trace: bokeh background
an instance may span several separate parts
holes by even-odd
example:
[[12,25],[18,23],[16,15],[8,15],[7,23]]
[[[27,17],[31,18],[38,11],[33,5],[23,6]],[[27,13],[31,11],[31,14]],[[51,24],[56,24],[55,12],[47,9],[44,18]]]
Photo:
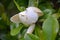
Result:
[[[18,40],[17,37],[18,36],[11,36],[10,33],[10,26],[11,24],[10,17],[14,15],[15,14],[19,13],[20,12],[17,8],[13,0],[0,0],[0,40]],[[38,4],[40,9],[43,11],[45,9],[49,8],[50,10],[50,8],[54,9],[55,11],[55,13],[57,13],[60,7],[60,0],[39,0],[39,4]],[[26,7],[24,8],[28,7],[28,4],[29,0],[21,0],[17,3],[19,3],[21,7]],[[60,40],[60,33],[58,33],[56,39],[56,40]],[[58,19],[59,21],[60,24],[60,18]],[[51,6],[52,6],[53,7],[51,7]],[[60,12],[60,11],[59,10],[59,12]]]

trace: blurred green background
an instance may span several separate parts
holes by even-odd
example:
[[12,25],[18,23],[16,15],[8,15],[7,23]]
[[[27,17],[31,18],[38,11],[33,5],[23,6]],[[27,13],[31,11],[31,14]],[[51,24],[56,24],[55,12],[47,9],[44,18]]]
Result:
[[[18,40],[17,36],[11,36],[10,33],[10,25],[12,24],[10,20],[10,17],[14,15],[15,14],[16,14],[20,12],[17,8],[13,0],[0,0],[0,40]],[[42,11],[46,9],[54,9],[55,13],[58,13],[59,12],[60,13],[59,9],[60,11],[59,7],[60,9],[60,0],[40,0],[37,2],[39,2],[38,6]],[[25,7],[25,8],[28,7],[28,1],[30,0],[19,0],[18,3],[18,5],[19,3],[22,8]],[[58,33],[56,39],[56,40],[60,40],[60,33]],[[60,24],[60,16],[58,19],[58,20]],[[16,0],[16,1],[17,1],[18,0]],[[59,29],[59,31],[60,31],[60,30]],[[60,15],[60,14],[59,14],[59,15]]]

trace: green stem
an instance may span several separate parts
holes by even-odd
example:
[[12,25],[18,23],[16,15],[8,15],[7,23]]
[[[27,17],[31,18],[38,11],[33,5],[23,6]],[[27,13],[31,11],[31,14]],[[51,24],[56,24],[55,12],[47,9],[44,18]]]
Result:
[[39,0],[29,0],[29,6],[28,4],[29,8],[31,6],[38,7]]

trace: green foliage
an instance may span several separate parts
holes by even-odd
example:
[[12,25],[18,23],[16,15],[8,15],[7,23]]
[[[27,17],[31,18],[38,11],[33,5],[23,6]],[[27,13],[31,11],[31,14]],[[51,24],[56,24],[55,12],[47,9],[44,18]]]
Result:
[[21,23],[19,26],[11,30],[11,35],[13,36],[19,33],[21,30],[23,26]]
[[38,0],[32,0],[34,1],[30,0],[29,1],[28,7],[33,6],[37,7],[38,5]]
[[24,39],[27,40],[39,40],[39,37],[35,35],[31,34],[27,34]]
[[57,19],[53,17],[50,15],[49,15],[47,19],[44,21],[42,29],[43,29],[43,33],[44,37],[45,40],[55,40],[57,33],[59,29],[59,25]]
[[[50,1],[50,0],[4,0],[4,1],[3,0],[0,0],[0,40],[60,40],[60,8],[58,6],[60,6],[58,4],[60,1],[58,0],[57,2],[56,0],[53,0],[56,1],[56,3],[53,3],[53,1]],[[10,17],[13,16],[14,14],[19,13],[20,11],[24,11],[26,8],[30,6],[35,6],[35,7],[38,7],[39,9],[41,9],[44,14],[42,17],[39,18],[39,20],[37,22],[34,31],[32,34],[28,34],[24,37],[25,34],[28,28],[28,27],[26,27],[23,24],[15,24],[15,23],[12,23],[10,21]],[[56,3],[57,3],[58,6],[56,6]],[[58,7],[58,8],[57,7]],[[56,8],[57,8],[57,9]],[[42,20],[42,21],[41,21]]]
[[42,28],[41,30],[41,26],[37,25],[36,26],[35,31],[35,35],[37,35],[38,36],[40,40],[44,40]]
[[23,6],[20,6],[20,1],[19,3],[20,0],[16,1],[14,0],[14,2],[17,7],[19,11],[23,11],[25,8],[23,3],[21,3]]

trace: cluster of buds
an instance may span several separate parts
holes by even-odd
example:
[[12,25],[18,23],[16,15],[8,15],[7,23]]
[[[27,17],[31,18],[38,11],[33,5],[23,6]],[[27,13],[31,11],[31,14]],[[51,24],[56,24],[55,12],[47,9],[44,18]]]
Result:
[[23,23],[24,25],[28,25],[30,27],[28,28],[26,33],[27,33],[31,34],[33,31],[35,27],[35,23],[36,23],[40,15],[41,17],[43,14],[41,10],[35,7],[29,7],[27,8],[26,9],[26,10],[17,14],[13,16],[12,16],[10,20],[14,23]]

